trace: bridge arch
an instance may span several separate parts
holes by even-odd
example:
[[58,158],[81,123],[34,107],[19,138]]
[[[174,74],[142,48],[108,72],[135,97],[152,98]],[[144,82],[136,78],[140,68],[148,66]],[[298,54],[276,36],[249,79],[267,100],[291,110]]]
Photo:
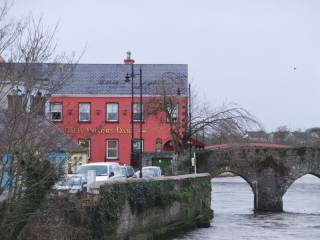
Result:
[[[244,174],[239,171],[229,169],[228,167],[227,170],[224,167],[213,173],[211,173],[211,177],[213,178],[217,178],[220,174],[227,173],[232,173],[237,176],[239,177],[250,186],[248,187],[250,188],[253,195],[253,204],[255,210],[257,202],[256,193],[256,186],[254,181],[253,181]],[[214,185],[213,186],[214,188]]]
[[242,178],[250,187],[250,188],[252,191],[254,199],[254,209],[256,208],[257,204],[257,193],[256,195],[257,182],[253,179],[251,178],[252,176],[247,175],[247,173],[240,170],[234,169],[228,166],[224,166],[226,167],[222,167],[210,172],[212,178],[218,177],[220,174],[228,172],[232,173]]
[[255,182],[251,180],[248,176],[240,171],[234,170],[228,167],[226,168],[221,168],[215,171],[210,173],[212,178],[218,177],[220,175],[224,173],[225,173],[229,172],[234,174],[240,177],[246,181],[250,187],[254,195],[255,195],[255,188],[256,190]]
[[293,212],[310,213],[319,212],[319,201],[320,193],[319,189],[320,183],[320,174],[311,172],[301,175],[297,178],[287,187],[286,192],[282,195],[284,210],[286,211]]
[[319,178],[320,180],[320,171],[319,173],[311,171],[310,173],[309,171],[307,172],[301,174],[301,173],[287,181],[283,190],[283,194],[282,197],[283,197],[291,186],[299,179],[307,175],[312,175]]

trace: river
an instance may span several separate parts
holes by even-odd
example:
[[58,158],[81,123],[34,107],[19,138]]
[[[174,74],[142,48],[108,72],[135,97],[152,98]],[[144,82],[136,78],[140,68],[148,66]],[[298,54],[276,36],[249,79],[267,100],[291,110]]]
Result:
[[224,177],[216,178],[212,180],[213,193],[212,198],[212,207],[216,213],[211,223],[212,227],[196,229],[177,236],[173,240],[228,240],[233,239],[240,240],[244,239],[249,240],[273,239],[290,240],[302,239],[309,240],[320,240],[320,179],[310,175],[306,175],[295,182],[288,190],[283,199],[284,209],[284,213],[255,214],[253,210],[253,194],[248,184],[241,177]]

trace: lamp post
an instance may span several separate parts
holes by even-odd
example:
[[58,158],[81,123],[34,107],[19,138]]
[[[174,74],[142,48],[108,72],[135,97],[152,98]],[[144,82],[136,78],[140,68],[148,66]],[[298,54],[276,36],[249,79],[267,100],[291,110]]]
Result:
[[139,80],[140,100],[140,134],[139,138],[140,136],[139,162],[140,178],[142,178],[142,126],[143,122],[142,97],[142,70],[141,66],[139,69],[139,73],[135,73],[134,70],[134,65],[132,62],[131,67],[131,74],[127,73],[125,79],[126,82],[130,82],[130,78],[131,80],[131,162],[135,161],[134,160],[133,141],[134,143],[134,115],[133,111],[134,97],[134,78],[139,75]]
[[[191,116],[191,86],[189,82],[188,87],[188,124],[189,136],[188,142],[189,146],[189,153],[190,163],[192,160],[192,143],[191,139],[192,135],[191,130],[192,132],[191,118],[192,114]],[[179,87],[177,90],[177,95],[180,96],[181,94],[181,90]]]

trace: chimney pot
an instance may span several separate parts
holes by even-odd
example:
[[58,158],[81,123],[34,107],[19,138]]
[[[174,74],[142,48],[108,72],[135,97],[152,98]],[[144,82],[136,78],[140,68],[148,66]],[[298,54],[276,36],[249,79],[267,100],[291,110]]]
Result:
[[127,54],[126,60],[125,58],[124,60],[124,64],[134,64],[135,61],[133,60],[135,59],[131,59],[131,52],[129,51],[128,50],[126,54]]

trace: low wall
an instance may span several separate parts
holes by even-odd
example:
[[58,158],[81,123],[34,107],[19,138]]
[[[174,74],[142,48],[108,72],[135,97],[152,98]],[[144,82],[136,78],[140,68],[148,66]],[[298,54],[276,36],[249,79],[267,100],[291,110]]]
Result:
[[[86,199],[75,200],[70,198],[63,200],[69,202],[62,205],[70,206],[64,211],[60,205],[53,208],[51,203],[51,211],[42,211],[47,213],[55,211],[46,217],[42,216],[34,219],[33,224],[29,225],[24,233],[24,237],[32,237],[28,239],[58,239],[63,236],[66,239],[110,239],[114,240],[119,239],[156,239],[165,235],[184,229],[199,226],[209,226],[213,214],[210,208],[211,198],[210,174],[198,174],[196,175],[188,175],[165,177],[150,179],[139,179],[112,181],[103,184],[97,183],[91,188],[93,192],[97,193]],[[47,223],[40,238],[35,235],[34,225],[39,230],[43,221]],[[59,223],[63,229],[57,228],[57,223]],[[72,236],[68,237],[71,233],[72,231]]]

